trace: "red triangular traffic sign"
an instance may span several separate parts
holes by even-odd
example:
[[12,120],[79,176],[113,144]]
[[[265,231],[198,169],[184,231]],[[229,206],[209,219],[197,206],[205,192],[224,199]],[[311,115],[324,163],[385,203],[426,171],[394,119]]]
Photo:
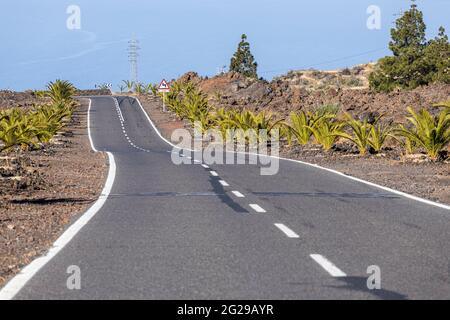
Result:
[[163,79],[160,84],[159,86],[159,90],[162,91],[170,91],[170,86],[168,82],[164,79]]

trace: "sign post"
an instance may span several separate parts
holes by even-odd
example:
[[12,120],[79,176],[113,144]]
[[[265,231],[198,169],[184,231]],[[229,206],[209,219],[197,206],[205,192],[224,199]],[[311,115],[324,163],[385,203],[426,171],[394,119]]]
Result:
[[165,97],[166,92],[170,92],[170,86],[168,82],[164,79],[163,79],[160,84],[158,90],[158,91],[163,93],[162,104],[163,102],[163,112],[166,112]]

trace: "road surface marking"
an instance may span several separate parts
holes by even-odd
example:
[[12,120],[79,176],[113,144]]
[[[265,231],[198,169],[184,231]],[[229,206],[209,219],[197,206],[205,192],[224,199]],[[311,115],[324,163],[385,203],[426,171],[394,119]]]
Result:
[[238,191],[232,191],[232,192],[236,197],[240,198],[244,198],[245,196],[241,193]]
[[[314,164],[298,160],[275,156],[269,155],[265,155],[257,153],[251,152],[235,152],[227,151],[235,154],[254,155],[262,157],[266,157],[286,161],[292,162],[316,168],[322,170],[327,171],[358,182],[378,188],[413,200],[437,207],[444,208],[442,209],[450,210],[450,205],[447,205],[429,200],[425,199],[415,196],[390,188],[383,186],[361,179],[351,176],[341,172]],[[138,103],[142,111],[152,127],[160,138],[168,144],[175,148],[179,150],[183,150],[183,148],[178,147],[168,140],[164,138],[147,113],[138,98],[134,98]],[[186,150],[194,152],[199,150],[194,150],[186,147],[185,151]]]
[[267,211],[261,207],[257,204],[250,204],[250,207],[254,210],[259,213],[264,213]]
[[214,171],[210,171],[210,174],[213,176],[218,176],[218,173]]
[[202,164],[202,167],[208,169],[209,169],[209,166],[208,166],[204,164]]
[[99,152],[98,151],[95,147],[93,142],[91,134],[90,121],[90,113],[92,102],[91,98],[90,100],[89,98],[89,103],[88,110],[87,119],[88,135],[92,150],[95,152]]
[[[0,300],[11,300],[28,282],[32,277],[54,257],[70,242],[73,238],[95,215],[103,206],[107,199],[111,191],[116,175],[116,166],[113,154],[109,152],[107,152],[109,163],[109,169],[107,179],[100,196],[94,204],[60,236],[54,243],[52,247],[48,250],[46,254],[35,259],[25,267],[0,290]],[[90,128],[90,124],[88,121],[88,134],[92,149],[97,152],[92,141]],[[88,118],[90,121],[89,112],[88,114]]]
[[222,186],[226,187],[230,185],[225,181],[223,180],[219,180],[219,182]]
[[275,223],[274,225],[278,228],[290,238],[299,238],[299,235],[289,228],[283,224],[279,223]]
[[310,257],[315,261],[332,276],[335,277],[346,277],[346,274],[337,267],[331,262],[323,256],[319,254],[311,254]]
[[194,160],[195,163],[201,163],[201,161],[199,160]]

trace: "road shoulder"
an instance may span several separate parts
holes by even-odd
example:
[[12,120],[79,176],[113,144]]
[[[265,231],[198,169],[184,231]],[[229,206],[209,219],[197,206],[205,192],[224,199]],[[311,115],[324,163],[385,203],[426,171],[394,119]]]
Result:
[[84,99],[82,105],[75,113],[71,123],[64,131],[57,144],[51,146],[44,152],[32,152],[28,155],[29,159],[28,166],[39,173],[39,185],[25,186],[25,189],[15,188],[2,189],[0,196],[0,287],[37,257],[44,254],[69,225],[76,220],[98,199],[107,176],[108,170],[106,155],[102,153],[95,153],[91,148],[88,135],[87,124],[88,100]]

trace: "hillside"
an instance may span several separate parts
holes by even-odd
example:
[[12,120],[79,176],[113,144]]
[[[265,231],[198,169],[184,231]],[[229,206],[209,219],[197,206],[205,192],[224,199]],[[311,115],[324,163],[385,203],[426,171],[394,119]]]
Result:
[[389,93],[374,93],[368,87],[368,76],[373,66],[370,63],[343,70],[325,71],[312,70],[302,71],[292,71],[285,75],[276,78],[270,82],[259,80],[248,79],[237,73],[228,73],[209,78],[200,76],[194,72],[189,72],[182,76],[179,80],[183,81],[188,80],[198,84],[202,91],[208,95],[212,104],[219,107],[255,110],[265,110],[278,113],[285,118],[290,112],[304,109],[309,110],[325,104],[336,104],[340,106],[341,112],[348,112],[354,115],[359,116],[369,112],[376,112],[385,115],[386,120],[403,121],[408,105],[417,108],[431,108],[432,104],[448,99],[450,95],[450,85],[438,84],[422,87],[409,91],[397,91]]

